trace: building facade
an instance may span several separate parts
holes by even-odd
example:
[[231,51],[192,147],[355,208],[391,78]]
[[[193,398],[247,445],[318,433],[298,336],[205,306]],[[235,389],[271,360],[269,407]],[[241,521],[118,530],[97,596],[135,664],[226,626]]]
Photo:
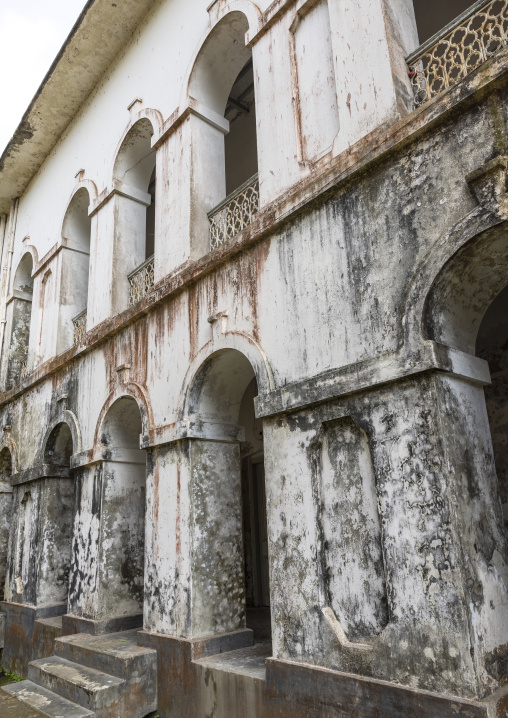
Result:
[[508,714],[508,201],[506,192],[508,111],[508,0],[439,3],[399,0],[217,0],[90,0],[0,160],[1,266],[0,329],[0,579],[4,668],[29,678],[8,690],[50,715],[142,718],[157,710],[161,718],[406,718],[410,716],[505,718]]

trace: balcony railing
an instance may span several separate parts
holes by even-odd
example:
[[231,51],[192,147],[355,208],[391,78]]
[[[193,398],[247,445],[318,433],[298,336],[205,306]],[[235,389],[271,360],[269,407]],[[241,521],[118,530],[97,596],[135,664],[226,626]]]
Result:
[[252,221],[253,215],[259,210],[259,184],[257,173],[231,194],[208,214],[210,225],[210,249],[213,250],[219,247],[249,225]]
[[87,310],[85,309],[72,320],[74,328],[73,343],[75,345],[81,342],[86,332],[87,314]]
[[472,6],[416,50],[407,60],[414,93],[415,105],[418,107],[446,89],[481,65],[498,50],[507,45],[508,27],[508,0],[478,0]]
[[141,300],[147,293],[154,284],[154,256],[152,256],[130,274],[128,275],[129,285],[129,305],[132,306]]

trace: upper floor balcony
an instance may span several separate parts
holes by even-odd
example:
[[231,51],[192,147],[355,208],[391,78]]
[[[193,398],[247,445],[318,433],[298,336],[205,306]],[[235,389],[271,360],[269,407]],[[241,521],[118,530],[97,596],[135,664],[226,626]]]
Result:
[[419,48],[406,59],[413,89],[415,106],[419,107],[454,84],[477,68],[491,57],[501,48],[507,45],[508,35],[508,0],[479,0],[422,44]]

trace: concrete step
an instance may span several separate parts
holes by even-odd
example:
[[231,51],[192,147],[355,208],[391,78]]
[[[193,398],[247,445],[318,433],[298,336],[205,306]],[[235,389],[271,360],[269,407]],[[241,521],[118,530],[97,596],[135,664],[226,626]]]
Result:
[[50,718],[95,718],[95,713],[72,702],[28,680],[12,684],[3,687],[3,691],[14,697],[31,708]]
[[40,659],[29,663],[28,678],[38,685],[86,708],[97,713],[120,702],[122,697],[122,693],[126,686],[125,681],[120,678],[86,666],[79,665],[58,656]]
[[131,682],[143,677],[156,679],[157,661],[157,655],[154,650],[142,647],[137,645],[137,629],[117,633],[95,636],[84,634],[76,634],[58,638],[54,642],[54,651],[56,655],[67,660],[125,679]]
[[62,635],[62,616],[34,620],[34,631],[32,645],[32,660],[48,657],[54,655],[54,640]]
[[251,646],[223,653],[216,654],[193,661],[195,665],[203,667],[211,672],[215,671],[219,672],[232,673],[252,678],[252,679],[266,681],[266,659],[273,655],[271,640],[257,642],[257,643]]

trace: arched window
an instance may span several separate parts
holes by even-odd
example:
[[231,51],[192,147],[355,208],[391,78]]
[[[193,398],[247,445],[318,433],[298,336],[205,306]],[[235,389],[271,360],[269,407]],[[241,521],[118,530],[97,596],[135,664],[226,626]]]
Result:
[[193,160],[198,164],[197,170],[206,181],[204,192],[204,208],[210,223],[210,248],[215,248],[249,225],[259,206],[254,70],[251,50],[245,44],[245,35],[248,29],[247,18],[240,12],[231,12],[213,30],[201,49],[190,77],[188,89],[190,98],[197,101],[203,112],[193,135],[195,147]]
[[24,378],[27,373],[30,331],[32,312],[33,282],[32,274],[33,270],[33,264],[32,255],[28,252],[23,255],[14,276],[12,297],[8,312],[8,319],[11,325],[9,354],[6,385],[9,389]]
[[117,298],[117,306],[118,312],[139,301],[153,284],[154,270],[153,260],[155,249],[156,152],[151,148],[151,140],[153,129],[151,122],[145,118],[138,121],[128,132],[121,146],[115,161],[114,174],[116,193],[115,200],[117,208],[115,215],[115,271],[113,277],[114,286],[113,290]]
[[70,202],[65,215],[62,228],[62,237],[64,241],[62,260],[62,270],[57,343],[57,353],[60,353],[79,341],[86,331],[86,314],[88,295],[91,230],[91,220],[88,214],[90,200],[89,191],[84,187],[80,187],[73,196]]

